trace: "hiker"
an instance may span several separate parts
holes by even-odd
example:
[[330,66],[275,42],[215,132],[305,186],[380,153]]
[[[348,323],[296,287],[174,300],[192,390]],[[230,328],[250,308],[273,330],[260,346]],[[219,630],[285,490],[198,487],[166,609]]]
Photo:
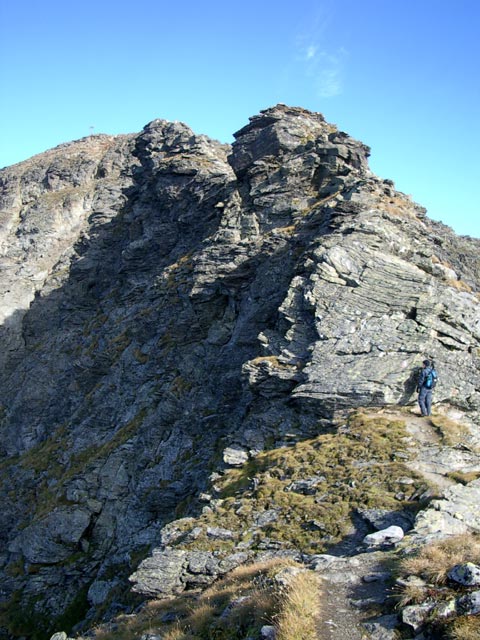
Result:
[[434,389],[437,379],[437,374],[435,370],[433,362],[429,360],[423,360],[422,369],[420,373],[417,386],[418,400],[422,416],[427,416],[431,415],[432,397],[433,387]]

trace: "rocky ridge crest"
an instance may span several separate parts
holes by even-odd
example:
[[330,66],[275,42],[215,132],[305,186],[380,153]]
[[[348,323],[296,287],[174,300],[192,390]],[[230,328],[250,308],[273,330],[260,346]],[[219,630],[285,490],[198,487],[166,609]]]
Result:
[[309,438],[334,428],[343,412],[358,407],[384,407],[414,403],[415,371],[425,354],[435,356],[442,376],[435,399],[468,413],[472,424],[478,425],[480,390],[479,241],[455,236],[448,228],[427,218],[424,209],[368,169],[369,149],[327,123],[321,115],[279,104],[252,118],[230,147],[194,134],[186,125],[155,120],[137,135],[92,137],[60,147],[0,172],[0,240],[2,305],[0,389],[1,467],[2,602],[7,611],[14,602],[32,610],[46,628],[64,612],[74,621],[100,605],[131,574],[150,547],[158,544],[164,524],[199,510],[198,495],[208,488],[210,472],[255,458],[259,452]]

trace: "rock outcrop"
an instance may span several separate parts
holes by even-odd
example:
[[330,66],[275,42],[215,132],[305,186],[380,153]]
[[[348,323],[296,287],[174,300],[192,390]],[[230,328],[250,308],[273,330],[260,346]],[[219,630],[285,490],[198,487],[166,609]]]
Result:
[[[321,115],[279,104],[252,118],[231,147],[195,134],[183,124],[155,120],[137,135],[92,137],[62,146],[0,172],[1,349],[0,356],[1,501],[0,534],[2,542],[0,591],[3,609],[25,608],[36,626],[48,633],[58,617],[69,612],[74,623],[133,573],[168,521],[198,511],[211,473],[227,465],[240,466],[263,450],[317,435],[348,408],[413,404],[416,369],[426,355],[435,357],[441,379],[434,398],[468,412],[475,422],[480,410],[479,240],[457,237],[450,229],[427,218],[425,210],[368,169],[369,148],[328,124]],[[11,633],[16,623],[5,614],[4,621]]]

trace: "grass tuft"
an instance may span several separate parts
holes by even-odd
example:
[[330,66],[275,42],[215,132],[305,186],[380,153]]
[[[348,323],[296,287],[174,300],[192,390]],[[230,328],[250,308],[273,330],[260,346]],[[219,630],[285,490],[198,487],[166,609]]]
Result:
[[446,584],[448,571],[455,565],[466,562],[480,563],[480,536],[474,534],[466,533],[424,546],[414,556],[404,559],[401,564],[401,568],[404,573],[417,575],[436,585]]
[[[309,579],[303,573],[293,580],[287,591],[282,591],[274,579],[275,575],[285,567],[295,563],[279,559],[238,567],[201,593],[185,593],[170,599],[150,602],[135,616],[119,616],[113,624],[97,628],[93,637],[97,640],[131,640],[147,633],[161,636],[163,640],[243,640],[248,637],[259,637],[262,625],[276,623],[280,631],[295,617],[307,617],[313,620],[312,613],[318,605],[317,577],[311,572],[307,572]],[[316,635],[290,635],[279,636],[280,640],[315,640]],[[310,629],[314,629],[314,623],[310,621]]]
[[480,478],[480,471],[472,471],[468,472],[457,471],[453,472],[447,473],[447,477],[453,480],[458,483],[466,485],[475,480]]
[[480,618],[479,614],[474,616],[462,616],[457,618],[452,622],[446,625],[444,636],[447,640],[479,640],[480,636]]
[[432,425],[438,432],[442,440],[442,444],[449,446],[454,446],[464,442],[466,438],[470,435],[468,428],[464,425],[453,420],[443,415],[431,415],[430,420]]
[[320,605],[319,583],[317,575],[310,571],[298,574],[291,582],[280,613],[276,620],[276,640],[317,640],[317,627]]

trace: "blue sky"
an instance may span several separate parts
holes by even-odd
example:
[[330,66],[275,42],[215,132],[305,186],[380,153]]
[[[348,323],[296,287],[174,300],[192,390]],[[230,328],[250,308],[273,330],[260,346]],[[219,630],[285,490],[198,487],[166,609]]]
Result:
[[330,122],[372,147],[371,167],[380,177],[394,179],[396,187],[427,208],[429,216],[453,227],[459,233],[480,237],[480,208],[477,193],[480,181],[480,3],[476,0],[295,0],[245,0],[236,4],[223,1],[93,0],[69,3],[64,0],[5,0],[0,7],[0,167],[15,163],[58,144],[94,133],[118,134],[138,131],[153,118],[184,121],[196,131],[226,142],[259,111],[280,102],[321,112]]

